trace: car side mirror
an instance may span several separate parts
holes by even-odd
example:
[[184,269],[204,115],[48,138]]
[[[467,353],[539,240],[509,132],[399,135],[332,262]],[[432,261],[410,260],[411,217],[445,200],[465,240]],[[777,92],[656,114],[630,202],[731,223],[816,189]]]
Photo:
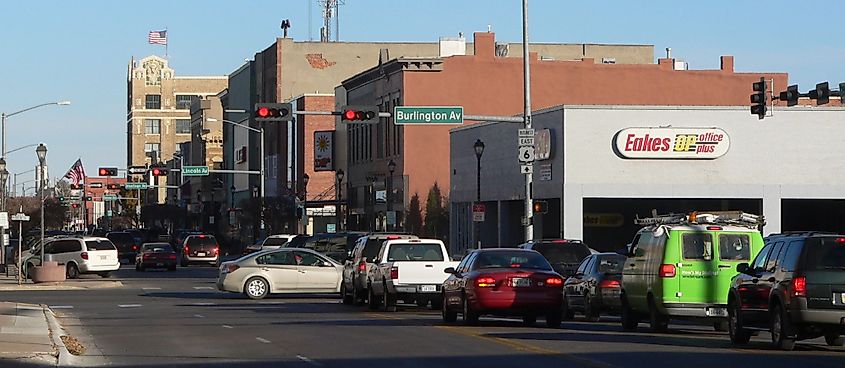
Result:
[[748,263],[741,263],[736,266],[736,271],[743,274],[749,274],[751,273],[751,269]]
[[455,268],[453,267],[449,267],[444,269],[444,272],[448,274],[456,274],[457,272]]

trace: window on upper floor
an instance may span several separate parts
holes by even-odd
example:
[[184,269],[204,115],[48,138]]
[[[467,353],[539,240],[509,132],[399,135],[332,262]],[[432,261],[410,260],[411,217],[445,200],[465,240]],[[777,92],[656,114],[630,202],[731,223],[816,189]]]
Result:
[[160,143],[145,143],[145,152],[149,153],[150,152],[160,152]]
[[176,122],[176,134],[190,134],[191,132],[191,127],[190,120],[188,119],[177,119]]
[[161,123],[160,119],[144,119],[145,127],[145,134],[160,134],[160,127]]
[[176,95],[176,108],[179,109],[190,109],[191,102],[192,102],[194,98],[198,98],[198,96],[192,95]]
[[155,94],[151,95],[145,95],[145,108],[148,109],[161,109],[161,95]]

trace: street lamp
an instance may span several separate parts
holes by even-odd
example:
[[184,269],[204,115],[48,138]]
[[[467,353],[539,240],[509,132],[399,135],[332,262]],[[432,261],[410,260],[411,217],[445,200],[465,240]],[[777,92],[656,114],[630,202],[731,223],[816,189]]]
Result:
[[41,265],[44,266],[44,253],[45,221],[44,190],[43,190],[45,183],[45,174],[44,176],[46,159],[47,149],[45,145],[41,144],[36,148],[36,153],[39,161],[40,175],[40,180],[38,184],[41,195],[40,222],[40,237],[41,241],[40,250],[40,255]]
[[[477,160],[476,195],[476,204],[480,204],[481,200],[481,193],[480,189],[481,177],[480,173],[481,167],[481,159],[485,146],[484,142],[479,139],[477,139],[473,146]],[[481,249],[480,228],[480,224],[475,224],[475,235],[478,249]]]
[[[388,168],[389,174],[388,181],[387,204],[387,209],[388,213],[393,212],[393,176],[395,171],[396,165],[395,161],[391,159],[388,163]],[[394,220],[394,224],[388,224],[388,230],[390,230],[396,226],[396,216],[393,216]],[[390,217],[390,215],[387,216]]]
[[8,178],[8,172],[6,168],[7,166],[6,161],[4,157],[0,157],[0,188],[3,188],[0,194],[0,210],[5,210],[6,200],[6,194],[5,185]]
[[336,172],[337,185],[336,186],[337,193],[336,198],[337,198],[336,219],[337,226],[336,232],[340,232],[342,229],[342,219],[341,214],[343,206],[342,197],[342,185],[345,174],[343,170],[339,168]]
[[5,158],[7,154],[6,147],[6,131],[5,127],[7,118],[15,115],[35,109],[40,107],[54,105],[63,106],[70,105],[70,101],[64,100],[63,101],[51,102],[37,105],[8,114],[4,113],[0,114],[0,135],[2,135],[2,147],[0,151],[2,151],[2,155],[0,157]]
[[[304,172],[302,180],[303,184],[303,203],[302,201],[303,212],[302,214],[303,218],[307,219],[307,189],[308,183],[310,179],[309,174],[305,173]],[[305,227],[304,232],[304,233],[308,233],[308,223],[306,222],[304,226]]]

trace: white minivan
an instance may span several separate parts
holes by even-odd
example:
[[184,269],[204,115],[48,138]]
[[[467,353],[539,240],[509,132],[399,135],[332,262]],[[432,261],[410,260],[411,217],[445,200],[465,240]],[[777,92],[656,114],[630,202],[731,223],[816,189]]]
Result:
[[[80,274],[97,274],[104,278],[109,277],[111,272],[119,269],[120,265],[116,247],[109,239],[101,237],[56,237],[45,240],[46,244],[44,250],[45,258],[57,262],[66,268],[66,274],[68,279],[78,278]],[[41,264],[40,253],[40,246],[33,246],[30,251],[30,256],[24,260],[24,271],[29,275],[30,268]]]

